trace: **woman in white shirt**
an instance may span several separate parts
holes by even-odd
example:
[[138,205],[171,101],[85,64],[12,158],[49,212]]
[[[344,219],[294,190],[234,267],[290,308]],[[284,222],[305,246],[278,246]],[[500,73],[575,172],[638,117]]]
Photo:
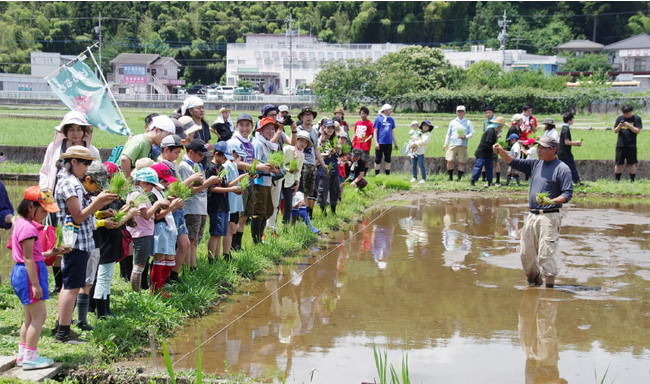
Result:
[[543,121],[544,127],[544,131],[542,135],[542,137],[546,136],[552,138],[554,141],[559,143],[559,135],[557,131],[556,132],[556,127],[554,122],[552,119],[548,118]]

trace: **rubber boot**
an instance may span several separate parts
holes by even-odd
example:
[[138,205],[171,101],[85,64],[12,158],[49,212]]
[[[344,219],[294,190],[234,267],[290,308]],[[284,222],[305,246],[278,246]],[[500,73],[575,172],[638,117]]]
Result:
[[55,287],[53,293],[53,294],[57,294],[61,291],[63,284],[62,276],[61,271],[61,267],[53,266],[52,265],[52,270],[55,283]]
[[88,312],[89,308],[89,298],[88,294],[77,294],[77,300],[78,320],[76,324],[79,328],[85,331],[90,331],[94,328],[88,324],[87,319]]
[[320,206],[323,217],[326,217],[327,216],[327,212],[326,207],[325,205],[321,206]]
[[99,319],[103,319],[107,317],[106,303],[106,299],[95,299],[96,303],[96,310],[97,318]]
[[336,204],[332,204],[334,205],[330,205],[331,211],[333,215],[336,215]]
[[297,220],[300,215],[299,213],[299,209],[295,208],[292,208],[291,211],[290,219],[290,223],[294,226]]
[[111,296],[109,295],[108,294],[105,300],[105,305],[107,316],[113,316],[113,314],[110,308],[110,300]]
[[311,225],[311,221],[306,208],[302,206],[299,210],[299,213],[302,218],[310,230],[314,233],[320,233],[320,230],[316,228]]

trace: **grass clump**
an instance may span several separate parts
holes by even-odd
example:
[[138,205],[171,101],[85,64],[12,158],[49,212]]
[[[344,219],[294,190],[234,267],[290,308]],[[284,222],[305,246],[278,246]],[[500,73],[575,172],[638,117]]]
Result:
[[112,177],[110,181],[109,192],[116,194],[123,200],[126,200],[128,193],[133,189],[131,184],[123,172],[116,172]]
[[395,175],[384,175],[380,174],[373,177],[367,178],[369,184],[373,184],[387,189],[394,190],[411,190],[411,183],[403,177]]

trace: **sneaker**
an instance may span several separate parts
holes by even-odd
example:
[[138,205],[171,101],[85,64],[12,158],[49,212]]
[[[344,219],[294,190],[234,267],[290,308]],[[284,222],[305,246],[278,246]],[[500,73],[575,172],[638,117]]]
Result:
[[86,343],[87,341],[80,339],[78,334],[76,332],[70,331],[67,333],[57,333],[55,337],[55,341],[62,343],[74,345]]
[[83,322],[77,321],[75,325],[80,329],[83,331],[92,331],[94,328],[86,322]]
[[41,356],[39,356],[33,360],[23,360],[22,365],[23,370],[27,371],[30,370],[34,370],[48,368],[54,364],[54,360]]
[[417,181],[417,179],[415,178],[413,178],[409,181],[413,183]]
[[546,282],[545,287],[548,288],[554,288],[555,276],[549,275],[550,276],[546,276]]
[[420,179],[419,184],[424,184],[425,182],[425,180],[421,180]]
[[23,365],[23,358],[21,357],[17,357],[15,361],[15,365],[18,367],[22,367]]

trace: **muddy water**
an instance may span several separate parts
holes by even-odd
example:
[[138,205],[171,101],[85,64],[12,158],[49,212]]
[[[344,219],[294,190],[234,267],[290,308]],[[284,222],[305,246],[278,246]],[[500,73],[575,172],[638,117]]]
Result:
[[321,246],[325,249],[299,257],[291,267],[278,267],[276,274],[221,307],[218,313],[189,324],[182,334],[170,341],[176,368],[196,367],[194,350],[199,340],[202,345],[204,371],[213,373],[240,372],[259,378],[285,378],[288,383],[366,383],[378,378],[373,359],[373,345],[388,351],[388,359],[398,368],[402,354],[408,354],[411,381],[421,383],[593,383],[596,375],[619,383],[650,382],[650,210],[647,205],[622,207],[580,206],[565,210],[561,246],[562,264],[558,283],[602,288],[598,291],[527,288],[517,253],[517,229],[522,225],[525,207],[517,201],[449,198],[443,201],[421,200],[408,205],[384,209]]

